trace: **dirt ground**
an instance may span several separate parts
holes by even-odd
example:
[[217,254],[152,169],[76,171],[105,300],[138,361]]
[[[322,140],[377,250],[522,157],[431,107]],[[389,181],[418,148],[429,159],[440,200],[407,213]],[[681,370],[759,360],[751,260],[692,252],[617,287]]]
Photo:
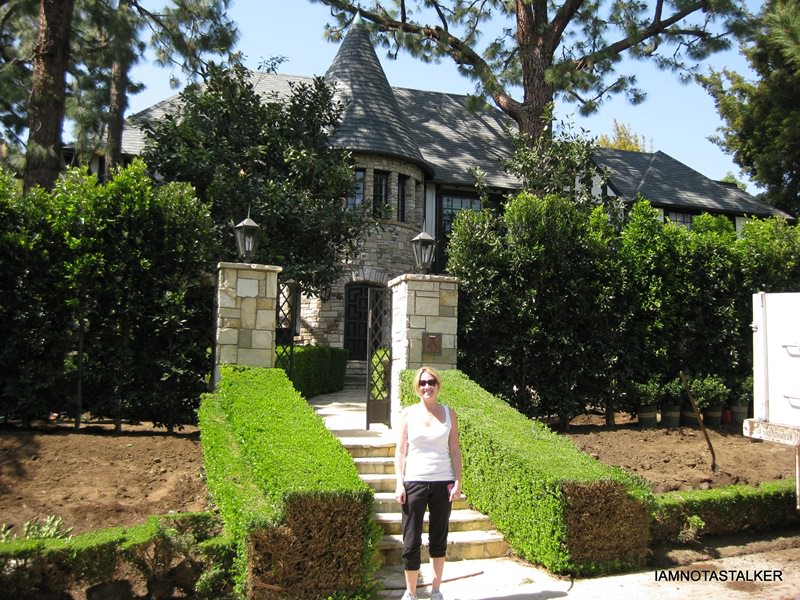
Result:
[[25,522],[54,515],[62,518],[64,527],[80,533],[107,526],[141,524],[150,515],[186,511],[202,511],[209,507],[208,497],[202,474],[202,454],[197,429],[191,426],[171,434],[150,425],[124,426],[122,434],[114,434],[112,425],[89,424],[76,431],[70,423],[38,423],[33,430],[23,430],[10,425],[0,426],[0,523],[12,527],[11,532],[21,534]]
[[[20,533],[25,521],[55,515],[61,517],[65,526],[78,533],[106,526],[139,524],[152,514],[165,514],[171,511],[194,511],[208,509],[209,503],[202,472],[202,454],[197,429],[189,427],[172,435],[148,425],[126,426],[121,434],[114,434],[111,425],[89,424],[75,432],[70,423],[43,423],[30,430],[22,430],[12,425],[0,425],[0,522],[12,527],[11,533]],[[718,471],[711,471],[711,456],[701,431],[693,428],[665,429],[643,429],[623,415],[618,415],[616,426],[610,429],[601,426],[602,416],[588,416],[575,419],[567,435],[583,449],[603,461],[638,473],[651,482],[655,491],[714,487],[736,483],[757,484],[764,481],[793,477],[794,473],[794,449],[788,446],[751,440],[732,430],[710,430]]]
[[581,449],[605,463],[622,467],[643,477],[650,482],[654,493],[676,490],[705,489],[740,483],[754,485],[764,482],[795,477],[795,452],[792,446],[750,439],[742,435],[741,426],[728,425],[707,429],[717,468],[712,471],[712,454],[704,435],[698,427],[660,428],[640,428],[635,419],[625,414],[616,414],[613,428],[605,427],[603,415],[584,415],[573,420],[567,434]]

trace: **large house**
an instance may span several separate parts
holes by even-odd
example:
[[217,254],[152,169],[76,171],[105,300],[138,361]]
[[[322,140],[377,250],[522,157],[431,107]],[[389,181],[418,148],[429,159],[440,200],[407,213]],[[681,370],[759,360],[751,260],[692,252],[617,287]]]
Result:
[[[303,298],[300,335],[305,342],[348,348],[352,359],[366,359],[367,297],[369,288],[385,286],[390,279],[414,269],[410,241],[424,229],[440,242],[446,241],[455,214],[462,209],[480,210],[480,203],[471,169],[479,166],[485,174],[487,187],[500,196],[519,187],[519,182],[503,170],[500,160],[511,155],[513,148],[507,129],[508,118],[496,109],[469,110],[466,96],[392,87],[387,80],[366,28],[356,19],[325,76],[335,84],[342,100],[347,103],[342,122],[332,141],[334,145],[351,150],[356,164],[357,190],[349,202],[393,207],[381,231],[366,239],[360,257],[348,265],[347,275],[323,298]],[[705,212],[727,215],[739,225],[748,216],[787,215],[761,202],[736,187],[707,178],[662,152],[646,153],[599,149],[593,160],[607,174],[603,192],[628,204],[643,196],[667,218],[689,224],[693,215]],[[312,78],[260,73],[252,76],[257,91],[265,95],[275,92],[288,93],[290,83]],[[134,156],[141,151],[144,138],[136,126],[127,127],[123,139],[123,153]],[[175,96],[136,116],[156,119],[168,112],[175,101]]]

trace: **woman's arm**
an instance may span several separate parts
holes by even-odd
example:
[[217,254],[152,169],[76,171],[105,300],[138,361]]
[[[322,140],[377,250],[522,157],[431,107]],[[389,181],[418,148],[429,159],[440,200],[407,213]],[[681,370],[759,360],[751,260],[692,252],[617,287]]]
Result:
[[460,445],[458,426],[458,420],[454,410],[449,408],[451,415],[451,427],[448,441],[451,460],[454,476],[454,484],[450,492],[450,502],[461,497],[462,463],[462,457]]
[[404,482],[405,463],[408,449],[408,436],[407,409],[401,411],[400,419],[401,421],[399,431],[399,435],[396,446],[394,461],[396,480],[395,499],[401,504],[405,504],[406,496]]

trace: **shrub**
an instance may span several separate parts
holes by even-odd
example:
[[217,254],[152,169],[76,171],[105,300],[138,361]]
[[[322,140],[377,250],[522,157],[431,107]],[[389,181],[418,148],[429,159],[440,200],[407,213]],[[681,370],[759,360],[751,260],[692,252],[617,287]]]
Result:
[[728,398],[730,391],[722,379],[722,378],[716,375],[708,375],[689,378],[688,386],[691,393],[699,410],[711,407],[719,407],[725,404]]
[[204,450],[209,490],[238,549],[235,564],[238,594],[242,595],[263,587],[276,591],[276,597],[321,597],[338,592],[356,594],[368,588],[375,565],[373,557],[379,534],[372,520],[373,492],[359,477],[351,457],[302,397],[293,389],[283,370],[236,367],[225,365],[222,369],[222,377],[215,394],[204,396],[200,411],[201,442]]
[[348,351],[344,349],[310,345],[308,346],[296,346],[292,351],[287,347],[276,352],[276,366],[290,372],[290,360],[292,361],[291,380],[295,388],[307,399],[320,394],[335,392],[343,389],[345,377]]
[[[717,536],[744,532],[757,532],[783,528],[800,522],[796,507],[795,484],[792,480],[764,483],[759,486],[737,485],[713,489],[669,492],[656,496],[653,514],[652,530],[654,544],[666,544],[683,541],[687,531],[694,530],[699,536]],[[699,519],[702,524],[701,530],[693,526],[693,519]]]

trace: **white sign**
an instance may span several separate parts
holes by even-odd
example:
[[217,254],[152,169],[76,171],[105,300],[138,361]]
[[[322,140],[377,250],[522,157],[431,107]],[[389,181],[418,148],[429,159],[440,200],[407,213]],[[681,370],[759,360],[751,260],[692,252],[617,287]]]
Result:
[[800,293],[768,293],[753,294],[753,317],[754,347],[753,352],[754,418],[745,420],[742,430],[745,436],[795,446],[797,507],[800,511]]
[[770,423],[800,427],[800,293],[762,293],[753,295],[754,365],[754,419]]

